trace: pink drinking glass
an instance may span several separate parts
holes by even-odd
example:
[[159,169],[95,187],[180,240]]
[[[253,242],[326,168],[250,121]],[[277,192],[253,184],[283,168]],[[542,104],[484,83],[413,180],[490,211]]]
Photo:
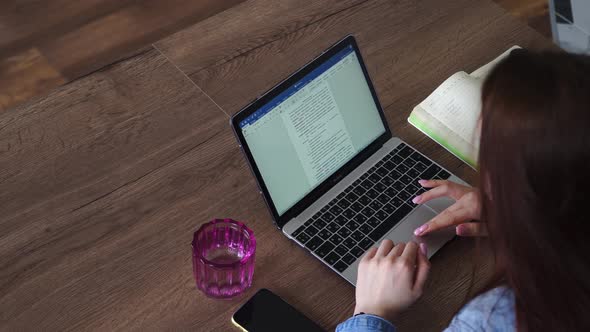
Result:
[[192,245],[193,251],[193,271],[197,287],[210,297],[217,298],[229,298],[239,295],[251,286],[254,269],[256,242],[253,232],[242,223],[231,219],[214,219],[200,227],[194,234]]

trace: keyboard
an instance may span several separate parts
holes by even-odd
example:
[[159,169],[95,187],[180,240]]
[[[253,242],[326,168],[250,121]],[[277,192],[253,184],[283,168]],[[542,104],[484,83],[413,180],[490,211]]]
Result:
[[415,196],[427,191],[418,184],[418,179],[448,179],[450,174],[408,145],[402,143],[394,149],[296,230],[292,235],[301,245],[313,252],[325,262],[341,273],[416,207],[411,201]]

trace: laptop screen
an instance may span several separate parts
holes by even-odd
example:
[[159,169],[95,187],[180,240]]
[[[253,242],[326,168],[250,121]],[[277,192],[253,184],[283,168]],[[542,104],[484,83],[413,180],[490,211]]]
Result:
[[239,123],[242,133],[271,197],[279,216],[283,214],[386,131],[353,46],[347,46],[303,77]]

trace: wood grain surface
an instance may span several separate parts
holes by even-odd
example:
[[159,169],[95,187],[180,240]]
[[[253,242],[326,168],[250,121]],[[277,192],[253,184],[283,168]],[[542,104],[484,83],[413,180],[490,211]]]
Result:
[[12,56],[0,60],[0,112],[40,94],[46,93],[55,87],[65,83],[65,79],[46,59],[35,47]]
[[[227,116],[216,104],[231,114],[347,34],[355,34],[394,133],[473,184],[476,173],[406,123],[411,108],[451,74],[460,70],[472,71],[514,44],[534,48],[551,47],[551,43],[486,0],[450,0],[442,7],[437,0],[344,2],[341,8],[327,2],[324,9],[317,2],[273,1],[271,6],[265,1],[252,0],[242,4],[244,10],[226,11],[221,18],[228,23],[214,34],[211,29],[221,20],[216,15],[129,58],[58,89],[49,96],[0,114],[0,295],[0,330],[170,330],[233,331],[230,321],[231,313],[259,288],[269,288],[328,330],[351,314],[354,302],[354,288],[275,229],[229,128]],[[254,285],[243,297],[225,301],[208,299],[195,289],[191,264],[190,243],[193,230],[215,216],[244,220],[255,232],[258,243]],[[481,284],[489,273],[489,255],[474,256],[473,240],[455,239],[436,254],[424,297],[396,321],[400,331],[440,331],[465,299],[470,283]],[[471,279],[473,266],[480,267],[475,279]],[[260,18],[251,15],[266,9]],[[276,20],[265,20],[271,13]]]

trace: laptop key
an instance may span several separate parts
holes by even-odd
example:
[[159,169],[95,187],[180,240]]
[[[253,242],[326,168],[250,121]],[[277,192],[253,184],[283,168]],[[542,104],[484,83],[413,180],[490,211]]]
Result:
[[304,226],[300,226],[300,227],[295,230],[297,231],[295,231],[291,234],[293,237],[297,237],[299,234],[303,232],[305,227]]
[[323,229],[319,231],[318,236],[324,239],[325,239],[329,238],[332,234],[331,232],[326,229]]
[[390,199],[387,195],[383,194],[381,194],[378,198],[377,196],[377,201],[378,201],[384,204],[388,203]]
[[421,173],[422,172],[414,168],[411,168],[405,173],[409,176],[414,178],[418,178]]
[[372,240],[366,237],[358,243],[358,246],[365,250],[369,249],[374,243]]
[[341,227],[336,233],[344,238],[345,238],[349,236],[351,232],[347,227]]
[[375,184],[374,189],[379,192],[382,192],[386,190],[387,189],[387,185],[384,185],[386,184],[380,182],[380,183]]
[[429,159],[425,157],[421,154],[416,151],[411,155],[411,158],[417,161],[421,162],[426,165],[430,165],[431,163]]
[[356,260],[356,257],[349,253],[350,254],[346,254],[343,258],[342,256],[342,260],[346,263],[350,265],[351,264]]
[[404,201],[400,198],[396,196],[397,197],[395,197],[390,201],[390,205],[391,204],[397,208],[398,207],[402,205]]
[[351,207],[352,210],[358,213],[359,212],[365,207],[361,204],[362,203],[356,202],[352,204]]
[[414,151],[413,149],[408,146],[405,146],[397,153],[401,156],[405,158],[411,155]]
[[343,243],[345,247],[350,248],[354,247],[356,244],[356,240],[355,242],[352,238],[348,238],[344,240]]
[[408,214],[414,209],[408,204],[402,204],[402,206],[386,219],[378,226],[367,236],[374,241],[378,241],[382,237],[389,231]]
[[345,255],[348,251],[348,247],[347,249],[344,245],[339,245],[333,250],[341,256]]
[[335,219],[335,216],[329,212],[327,212],[323,215],[322,215],[321,219],[325,221],[329,222]]
[[420,162],[415,165],[414,166],[413,168],[421,172],[424,172],[422,171],[426,170],[427,166]]
[[408,167],[403,164],[399,164],[396,168],[395,170],[402,174],[406,172],[408,169],[409,171],[409,167]]
[[357,242],[361,240],[364,236],[364,234],[359,230],[358,230],[354,232],[350,235],[350,239],[351,238],[357,241]]
[[353,220],[359,224],[360,224],[364,223],[367,219],[367,217],[361,213],[360,213],[353,217]]
[[345,209],[351,204],[345,199],[340,199],[342,200],[338,201],[337,206],[338,206],[343,209]]
[[386,219],[388,216],[388,214],[382,210],[379,210],[375,215],[376,218],[382,221]]
[[403,162],[404,158],[398,155],[396,155],[392,157],[391,160],[395,165],[397,165]]
[[298,241],[305,246],[306,242],[310,240],[310,236],[305,233],[301,233],[297,236],[296,237],[297,241]]
[[314,249],[314,253],[320,257],[324,257],[335,247],[334,244],[333,244],[329,242],[325,242],[315,250]]
[[448,171],[442,170],[438,173],[437,177],[438,175],[441,179],[446,180],[450,177],[450,173],[446,172]]
[[342,214],[345,218],[349,219],[353,217],[356,213],[352,208],[349,208],[342,213]]
[[383,205],[383,211],[384,211],[389,214],[393,213],[396,209],[396,207],[390,203]]
[[374,185],[373,184],[370,180],[367,179],[362,182],[361,182],[360,186],[368,190],[370,188]]
[[332,252],[326,256],[324,260],[330,265],[332,265],[336,263],[340,258],[340,257],[337,253],[333,252]]
[[350,252],[351,254],[358,258],[359,257],[364,253],[364,250],[361,248],[357,246],[356,246],[352,248]]
[[349,192],[351,193],[348,193],[345,197],[348,201],[353,202],[357,200],[358,198],[358,196],[353,192]]
[[314,236],[313,238],[306,243],[306,247],[311,250],[313,251],[319,247],[323,242],[323,240],[317,236]]
[[365,234],[369,234],[372,230],[374,228],[367,223],[363,224],[359,227],[359,229],[360,231]]
[[403,163],[405,165],[411,168],[416,164],[416,161],[410,157],[411,158],[406,158]]
[[404,201],[408,201],[412,196],[411,194],[404,190],[399,193],[398,193],[397,197]]
[[329,239],[331,242],[337,245],[338,245],[343,241],[343,237],[338,234],[333,234]]
[[390,171],[383,167],[379,167],[381,168],[377,169],[375,174],[377,174],[381,176],[382,177],[388,175],[389,172]]
[[385,177],[381,180],[381,183],[385,185],[385,186],[389,186],[393,184],[395,182],[394,179],[389,176]]
[[376,198],[379,194],[376,190],[372,189],[371,189],[367,191],[366,195],[372,199]]
[[341,216],[336,217],[333,223],[335,223],[339,226],[343,226],[347,221],[348,219],[343,215],[339,215]]
[[403,184],[401,181],[396,181],[391,187],[399,191],[405,188],[404,182]]
[[369,196],[364,195],[360,197],[358,201],[359,202],[364,205],[366,205],[370,203],[371,202],[371,198],[367,197]]
[[378,211],[383,205],[384,204],[377,200],[374,201],[369,204],[369,205],[373,210]]
[[362,196],[367,190],[364,188],[360,186],[353,188],[353,193],[357,195],[358,196]]
[[321,219],[314,221],[312,225],[318,229],[320,229],[324,228],[327,224],[327,222]]
[[326,229],[333,233],[337,231],[340,227],[340,225],[335,221],[330,223],[326,226]]
[[420,176],[421,179],[430,179],[434,177],[441,169],[441,168],[436,165],[433,164],[425,170]]
[[400,172],[393,170],[392,170],[388,176],[394,180],[394,181],[399,179],[402,175]]
[[374,217],[372,218],[371,218],[365,223],[373,227],[375,227],[379,225],[381,221],[378,219]]
[[360,225],[359,223],[354,220],[350,220],[346,225],[346,227],[350,229],[352,231],[356,230]]
[[374,210],[369,207],[364,208],[361,212],[366,218],[367,216],[367,218],[372,216],[375,212]]
[[330,207],[329,213],[333,214],[335,216],[339,215],[343,210],[342,208],[337,205],[334,205],[331,209]]
[[311,225],[307,227],[304,232],[308,234],[311,237],[315,236],[318,232],[319,230],[315,227],[312,225]]
[[348,266],[346,263],[341,260],[335,264],[333,265],[335,269],[339,272],[342,272],[346,270]]
[[394,197],[398,192],[398,190],[397,190],[392,187],[385,189],[385,194],[386,194],[390,197]]
[[413,180],[412,178],[407,175],[403,175],[400,179],[400,180],[404,185],[404,186],[412,182]]
[[390,160],[389,160],[385,162],[383,166],[384,167],[389,170],[391,171],[392,170],[395,168],[396,164],[394,163]]
[[380,174],[374,173],[372,174],[367,178],[373,182],[377,182],[381,180],[382,176],[378,175]]

